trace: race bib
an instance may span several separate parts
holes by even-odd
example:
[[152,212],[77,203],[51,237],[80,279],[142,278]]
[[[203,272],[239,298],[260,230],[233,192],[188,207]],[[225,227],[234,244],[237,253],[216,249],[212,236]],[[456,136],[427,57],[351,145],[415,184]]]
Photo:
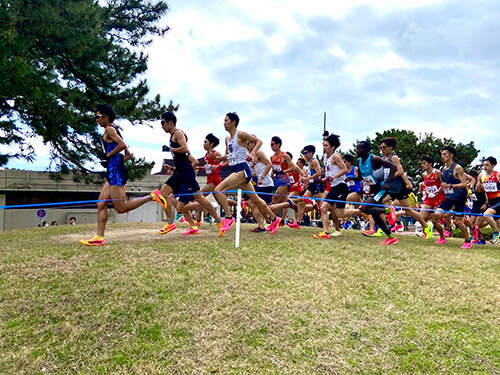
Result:
[[364,181],[362,183],[362,189],[365,194],[369,194],[370,192],[370,185]]
[[277,173],[281,173],[282,171],[281,165],[273,165],[274,172]]
[[367,177],[363,177],[363,180],[369,185],[376,185],[376,181],[374,180],[373,176],[365,176]]
[[294,184],[295,182],[293,175],[289,175],[289,180],[291,184]]
[[488,193],[497,192],[498,190],[498,189],[496,181],[488,180],[484,182],[484,188],[485,192],[490,192]]
[[438,191],[438,190],[437,186],[428,186],[426,187],[426,191],[430,196],[431,194],[435,195]]
[[205,171],[207,175],[212,173],[212,170],[210,164],[205,164]]
[[350,181],[346,181],[348,186],[350,187],[354,187],[355,185],[355,181],[349,180]]
[[230,154],[227,155],[227,160],[230,166],[231,165],[235,165],[236,163],[236,159],[234,155]]
[[384,168],[384,179],[387,180],[389,179],[390,171],[390,169],[388,168]]
[[452,187],[448,187],[450,188],[447,188],[444,190],[445,194],[450,195],[454,193],[454,189]]

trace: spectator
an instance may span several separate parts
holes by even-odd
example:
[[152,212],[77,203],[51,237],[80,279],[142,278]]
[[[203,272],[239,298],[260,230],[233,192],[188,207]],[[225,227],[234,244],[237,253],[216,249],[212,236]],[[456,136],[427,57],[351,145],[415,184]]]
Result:
[[69,220],[69,225],[76,225],[76,217],[71,217]]

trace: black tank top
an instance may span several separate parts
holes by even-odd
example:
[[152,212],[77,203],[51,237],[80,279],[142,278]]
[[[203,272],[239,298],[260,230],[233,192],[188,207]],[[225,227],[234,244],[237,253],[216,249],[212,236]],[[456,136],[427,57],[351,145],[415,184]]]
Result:
[[[192,167],[191,163],[189,162],[188,155],[189,154],[185,153],[172,152],[172,156],[176,167],[176,171],[181,172],[187,168]],[[171,135],[170,143],[170,147],[173,148],[177,148],[181,147],[179,143],[177,142],[172,141],[172,137]],[[183,133],[185,136],[187,142],[187,136]]]

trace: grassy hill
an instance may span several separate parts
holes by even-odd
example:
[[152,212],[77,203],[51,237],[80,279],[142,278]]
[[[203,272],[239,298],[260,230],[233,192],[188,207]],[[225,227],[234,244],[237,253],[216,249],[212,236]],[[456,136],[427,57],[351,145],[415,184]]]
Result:
[[291,229],[282,227],[273,237],[268,233],[249,233],[251,227],[243,225],[240,249],[234,249],[234,229],[219,239],[215,227],[203,227],[200,235],[187,237],[181,235],[182,228],[163,236],[155,234],[161,224],[128,224],[109,225],[105,247],[84,248],[77,240],[94,236],[95,226],[65,226],[6,232],[0,235],[0,373],[5,374],[314,374],[433,374],[500,373],[500,245],[461,250],[462,239],[453,239],[441,246],[414,236],[399,235],[399,244],[387,247],[379,246],[380,239],[366,238],[357,231],[344,231],[342,237],[315,241],[313,228]]

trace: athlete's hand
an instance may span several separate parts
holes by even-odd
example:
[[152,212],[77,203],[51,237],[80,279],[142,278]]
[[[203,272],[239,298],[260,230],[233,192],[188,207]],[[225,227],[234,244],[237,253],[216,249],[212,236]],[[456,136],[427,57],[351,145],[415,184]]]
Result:
[[169,152],[171,151],[171,147],[167,146],[168,145],[163,145],[162,148],[162,152]]
[[326,179],[327,182],[329,182],[333,181],[333,177],[332,176],[328,176]]

